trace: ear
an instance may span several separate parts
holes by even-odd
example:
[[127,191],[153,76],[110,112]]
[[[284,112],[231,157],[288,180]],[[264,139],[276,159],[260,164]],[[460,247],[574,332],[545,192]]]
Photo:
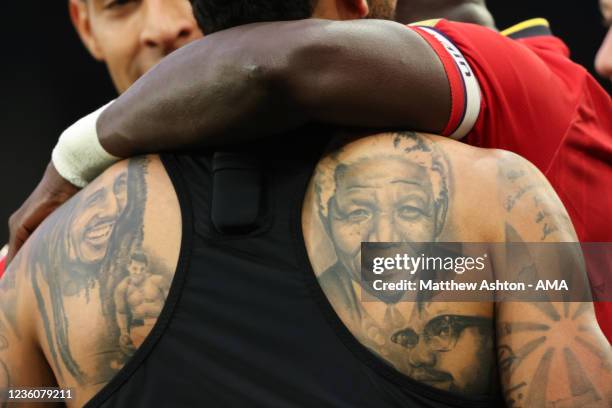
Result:
[[103,54],[95,37],[92,32],[91,25],[90,13],[88,2],[90,0],[69,0],[69,9],[71,20],[77,32],[83,43],[93,57],[99,61],[103,60]]

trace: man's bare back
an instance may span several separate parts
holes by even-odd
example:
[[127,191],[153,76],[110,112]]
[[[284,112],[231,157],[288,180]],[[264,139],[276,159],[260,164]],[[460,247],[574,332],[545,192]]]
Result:
[[[333,151],[319,163],[308,192],[303,212],[304,235],[311,261],[322,288],[338,316],[360,343],[408,377],[433,387],[470,396],[489,395],[503,389],[509,406],[543,406],[548,394],[564,400],[604,407],[610,402],[610,348],[599,334],[567,342],[568,331],[576,333],[583,324],[594,325],[592,311],[582,314],[585,304],[436,302],[435,298],[419,303],[400,301],[395,292],[366,293],[361,266],[361,242],[403,242],[412,244],[442,242],[506,243],[575,242],[575,234],[567,213],[545,178],[528,162],[508,152],[479,149],[435,136],[406,132],[379,135],[362,138]],[[580,349],[583,340],[598,344],[597,348],[608,352],[603,369],[588,358],[565,361],[557,352],[554,362],[556,369],[574,376],[585,376],[592,369],[605,375],[588,375],[588,386],[580,392],[570,391],[571,384],[560,380],[552,386],[551,352]],[[524,266],[517,259],[513,267],[520,269],[539,262],[529,258]],[[503,328],[523,327],[519,333]]]
[[[545,401],[548,395],[562,395],[557,383],[544,394],[533,378],[549,378],[548,351],[562,346],[556,336],[562,326],[564,331],[591,326],[587,341],[600,351],[599,360],[573,344],[567,344],[585,374],[590,371],[585,392],[572,392],[562,398],[590,398],[593,407],[604,406],[610,383],[609,357],[589,306],[573,305],[576,322],[557,322],[530,305],[496,308],[493,304],[428,302],[419,310],[409,302],[390,307],[387,301],[359,303],[360,285],[350,274],[356,270],[361,241],[441,241],[506,242],[508,225],[524,240],[574,240],[562,206],[544,179],[522,160],[506,153],[483,151],[439,138],[409,133],[376,135],[345,146],[321,161],[305,199],[303,215],[304,236],[314,270],[335,311],[356,339],[400,372],[424,384],[469,395],[490,394],[501,387],[495,373],[499,367],[508,400]],[[166,298],[178,259],[181,241],[181,215],[174,189],[159,159],[153,157],[118,163],[46,222],[26,246],[1,282],[0,299],[2,304],[0,358],[7,387],[55,385],[76,390],[72,406],[83,405],[117,374],[144,340],[160,313],[160,296]],[[551,334],[534,352],[524,352],[531,340],[512,330],[500,332],[498,327],[512,328],[517,315],[525,319],[519,324],[546,324]],[[144,273],[145,291],[129,275]]]
[[[2,358],[8,368],[7,385],[11,387],[55,385],[64,388],[73,388],[75,399],[69,401],[69,406],[81,406],[114,377],[145,339],[161,312],[176,265],[181,241],[181,216],[177,200],[162,164],[157,158],[141,158],[120,163],[112,168],[59,210],[45,223],[32,242],[24,248],[2,281],[3,321],[7,323],[3,335],[10,340]],[[38,362],[19,369],[13,361],[40,354]],[[6,301],[11,293],[18,293],[17,300],[10,303]],[[146,268],[140,268],[146,258]]]

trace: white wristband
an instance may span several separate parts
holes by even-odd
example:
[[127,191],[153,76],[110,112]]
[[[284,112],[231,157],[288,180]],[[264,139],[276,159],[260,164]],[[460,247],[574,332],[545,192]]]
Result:
[[121,159],[108,153],[99,142],[96,127],[97,120],[101,113],[113,102],[111,102],[96,111],[82,118],[63,132],[52,154],[52,161],[59,174],[65,179],[77,187],[83,188],[110,166]]

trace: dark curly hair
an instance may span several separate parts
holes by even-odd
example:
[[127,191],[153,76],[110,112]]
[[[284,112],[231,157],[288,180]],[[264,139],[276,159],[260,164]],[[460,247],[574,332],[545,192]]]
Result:
[[205,34],[211,34],[218,31],[246,24],[259,22],[282,21],[303,19],[311,17],[316,0],[191,0],[195,16],[199,26]]

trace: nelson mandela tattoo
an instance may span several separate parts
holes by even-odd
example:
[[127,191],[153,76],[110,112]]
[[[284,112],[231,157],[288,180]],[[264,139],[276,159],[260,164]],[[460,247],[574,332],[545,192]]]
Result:
[[[560,334],[569,324],[570,319],[578,319],[586,312],[581,308],[573,309],[566,303],[561,311],[546,301],[533,304],[547,318],[540,321],[520,320],[519,315],[497,325],[502,328],[498,332],[493,317],[496,313],[493,303],[439,302],[435,292],[418,294],[417,302],[402,302],[402,291],[372,291],[367,268],[361,269],[361,242],[410,243],[403,247],[417,257],[429,250],[420,243],[440,242],[442,237],[456,241],[461,211],[450,211],[469,191],[456,192],[451,162],[445,154],[444,145],[427,136],[413,133],[397,133],[373,136],[350,143],[320,161],[313,182],[319,226],[310,217],[309,250],[328,249],[317,253],[331,253],[325,263],[318,259],[315,267],[320,285],[339,317],[359,342],[404,375],[429,386],[466,395],[485,395],[503,399],[512,407],[603,407],[611,399],[589,376],[583,366],[584,350],[602,362],[605,372],[609,374],[609,353],[585,333],[573,339],[564,339],[565,345],[561,348],[551,341],[550,333]],[[472,210],[477,214],[489,205],[500,205],[498,231],[506,233],[505,242],[523,252],[505,252],[520,277],[537,277],[539,266],[525,245],[514,220],[521,222],[541,240],[551,239],[556,231],[573,234],[572,225],[554,192],[538,172],[523,160],[513,155],[496,156],[497,173],[490,201]],[[547,386],[555,367],[567,368],[562,374],[571,377],[571,389],[567,399],[547,400]],[[572,261],[575,254],[558,254],[556,261]],[[531,337],[518,347],[508,339]],[[435,271],[426,278],[441,279],[441,272]],[[516,370],[522,374],[527,365],[527,376],[513,376]],[[537,367],[529,367],[534,358],[540,359]]]
[[[445,156],[429,138],[412,133],[401,133],[393,136],[382,136],[383,142],[373,146],[363,154],[354,154],[340,150],[320,163],[315,181],[319,207],[319,214],[334,246],[337,262],[322,274],[320,278],[326,289],[338,291],[352,280],[357,282],[361,281],[361,242],[406,242],[419,243],[436,242],[445,225],[449,202],[450,168]],[[347,306],[359,316],[360,312],[353,292],[349,291],[343,299]],[[385,303],[397,303],[400,298],[384,298]],[[414,246],[414,255],[421,253],[423,248]],[[375,292],[374,296],[384,296],[384,292]]]
[[[465,393],[484,393],[490,382],[481,380],[494,378],[493,325],[491,318],[465,315],[458,309],[452,310],[441,304],[424,297],[415,309],[402,300],[403,292],[379,291],[368,293],[378,302],[362,302],[356,286],[365,291],[371,290],[370,285],[362,285],[361,242],[410,242],[413,255],[417,256],[427,250],[421,243],[437,242],[446,225],[453,184],[450,164],[444,153],[430,137],[408,132],[373,137],[364,149],[351,146],[337,151],[320,162],[315,179],[319,216],[334,250],[336,261],[319,276],[321,286],[336,310],[347,315],[345,322],[361,343],[405,374],[416,380],[438,388]],[[466,364],[460,367],[453,363],[453,355],[461,354]],[[366,306],[373,303],[381,305],[378,315]]]

